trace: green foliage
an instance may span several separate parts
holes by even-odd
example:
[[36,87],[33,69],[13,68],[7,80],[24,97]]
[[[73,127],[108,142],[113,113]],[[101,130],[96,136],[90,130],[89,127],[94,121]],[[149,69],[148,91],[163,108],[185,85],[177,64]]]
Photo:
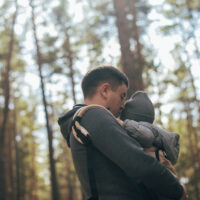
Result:
[[[190,141],[187,128],[187,122],[185,118],[180,118],[176,120],[174,119],[173,114],[169,116],[169,120],[168,127],[169,125],[169,130],[179,133],[180,137],[180,152],[178,161],[175,167],[176,167],[180,181],[186,185],[189,195],[191,199],[196,199],[195,193],[196,193],[195,189],[196,185],[198,188],[199,186],[195,177],[194,168],[194,155],[192,155],[191,148],[193,148],[190,142]],[[195,128],[195,131],[197,131],[197,127],[193,127]]]

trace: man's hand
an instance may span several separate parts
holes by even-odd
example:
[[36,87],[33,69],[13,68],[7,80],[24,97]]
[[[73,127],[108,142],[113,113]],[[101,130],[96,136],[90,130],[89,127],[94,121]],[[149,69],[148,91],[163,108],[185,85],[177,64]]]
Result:
[[189,200],[189,199],[185,185],[182,184],[182,186],[184,190],[183,189],[183,194],[180,200]]

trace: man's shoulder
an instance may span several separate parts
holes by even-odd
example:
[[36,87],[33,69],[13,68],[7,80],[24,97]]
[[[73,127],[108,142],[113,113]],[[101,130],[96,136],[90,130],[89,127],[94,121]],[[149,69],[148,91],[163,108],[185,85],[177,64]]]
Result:
[[109,110],[104,107],[100,105],[90,105],[85,107],[80,109],[80,110],[84,111],[84,115],[83,113],[82,116],[81,115],[83,121],[88,120],[96,120],[95,122],[97,123],[102,120],[103,121],[110,119],[108,120],[113,120],[117,121],[116,120],[114,116]]

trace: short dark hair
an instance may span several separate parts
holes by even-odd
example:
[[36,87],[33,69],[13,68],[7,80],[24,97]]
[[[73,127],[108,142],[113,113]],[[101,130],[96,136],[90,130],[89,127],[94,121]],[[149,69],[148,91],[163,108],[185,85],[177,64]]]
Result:
[[88,97],[92,97],[96,92],[97,87],[101,84],[107,82],[111,85],[112,90],[114,90],[120,85],[123,83],[128,87],[128,80],[127,76],[116,68],[112,66],[107,65],[103,65],[94,68],[87,72],[87,74],[83,77],[82,84],[81,84],[84,97],[84,98]]

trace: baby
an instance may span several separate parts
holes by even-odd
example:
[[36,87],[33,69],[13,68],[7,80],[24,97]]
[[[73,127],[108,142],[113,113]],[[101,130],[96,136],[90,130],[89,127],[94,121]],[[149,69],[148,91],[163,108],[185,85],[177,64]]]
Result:
[[[156,126],[152,125],[154,118],[154,108],[152,103],[145,92],[137,92],[126,102],[125,107],[121,115],[121,119],[117,119],[120,124],[126,129],[128,134],[140,143],[143,148],[145,152],[158,159],[161,164],[165,165],[172,174],[177,177],[176,173],[172,164],[174,164],[177,162],[179,151],[179,135],[175,133],[171,133],[164,130]],[[72,132],[75,138],[82,144],[87,144],[91,142],[89,139],[89,132],[79,123],[81,118],[88,109],[96,108],[107,109],[102,106],[93,104],[95,105],[84,106],[75,113],[72,128]],[[141,186],[148,195],[154,197],[151,199],[170,200],[149,190],[141,183]]]
[[[175,133],[168,132],[163,129],[156,126],[152,125],[154,118],[155,113],[154,111],[154,107],[151,101],[145,92],[141,91],[137,91],[139,92],[134,93],[130,99],[125,103],[125,107],[121,114],[121,119],[120,123],[126,130],[129,135],[139,142],[142,147],[143,147],[145,152],[158,159],[161,164],[165,165],[172,174],[177,178],[177,175],[173,166],[177,162],[179,151],[179,135]],[[163,200],[167,198],[159,197]]]

